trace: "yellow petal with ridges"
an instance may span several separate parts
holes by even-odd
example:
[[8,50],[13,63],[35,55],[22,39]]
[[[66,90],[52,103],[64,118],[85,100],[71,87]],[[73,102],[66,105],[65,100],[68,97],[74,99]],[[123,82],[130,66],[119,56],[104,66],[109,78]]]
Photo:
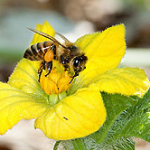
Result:
[[39,63],[41,62],[26,60],[28,59],[22,59],[18,64],[14,71],[10,77],[8,83],[9,84],[14,87],[23,91],[27,93],[31,93],[36,94],[44,95],[44,92],[41,87],[38,81],[38,75],[37,71],[38,73]]
[[136,95],[140,97],[141,97],[146,93],[150,86],[150,83],[145,73],[142,69],[136,68],[131,68],[127,67],[125,68],[119,68],[113,69],[108,71],[96,78],[95,79],[96,83],[95,84],[99,86],[99,90],[102,91],[104,91],[108,93],[119,93],[127,96]]
[[[37,30],[48,34],[53,37],[54,37],[55,32],[51,25],[46,21],[42,24],[44,25],[38,24],[37,24],[36,28]],[[32,40],[31,45],[35,44],[39,42],[42,42],[50,40],[40,35],[35,33]]]
[[78,82],[81,82],[81,79],[84,83],[84,84],[88,83],[92,80],[93,80],[96,75],[101,74],[106,71],[110,69],[116,68],[119,64],[121,60],[125,53],[126,46],[125,39],[125,28],[123,24],[121,24],[109,28],[104,31],[101,33],[97,33],[86,35],[80,38],[76,41],[76,45],[81,48],[82,51],[86,53],[85,54],[88,58],[87,64],[86,65],[86,69],[80,73],[80,77],[78,77]]
[[104,122],[106,118],[106,110],[103,103],[101,95],[99,91],[96,87],[92,87],[91,89],[89,88],[79,89],[76,93],[65,98],[63,100],[53,107],[49,108],[49,110],[42,116],[37,119],[35,123],[35,127],[40,129],[44,132],[47,137],[58,140],[65,140],[82,137],[86,136],[96,131],[101,127]]
[[33,95],[27,94],[13,87],[8,84],[0,82],[0,134],[4,134],[8,129],[10,129],[22,119],[31,119],[36,118],[42,115],[44,113],[47,108],[45,105],[45,101],[44,99],[40,99],[40,97],[36,97]]

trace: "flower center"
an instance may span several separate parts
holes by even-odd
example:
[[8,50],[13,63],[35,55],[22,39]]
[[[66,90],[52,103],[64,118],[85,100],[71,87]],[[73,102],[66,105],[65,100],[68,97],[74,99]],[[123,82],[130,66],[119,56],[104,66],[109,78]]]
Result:
[[41,75],[40,82],[41,87],[45,92],[45,93],[49,95],[53,94],[57,94],[57,95],[63,92],[68,90],[70,87],[72,83],[68,83],[70,82],[72,78],[70,74],[69,75],[68,71],[63,72],[59,72],[58,73],[57,68],[54,67],[49,75],[45,77],[46,72],[44,69]]

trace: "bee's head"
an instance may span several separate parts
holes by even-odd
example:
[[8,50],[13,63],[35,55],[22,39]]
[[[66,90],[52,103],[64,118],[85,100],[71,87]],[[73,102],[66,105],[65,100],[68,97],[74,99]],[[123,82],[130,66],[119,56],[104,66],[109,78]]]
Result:
[[87,61],[87,57],[83,54],[80,56],[78,56],[74,57],[73,62],[73,68],[76,76],[77,76],[79,75],[77,74],[86,68],[85,65]]

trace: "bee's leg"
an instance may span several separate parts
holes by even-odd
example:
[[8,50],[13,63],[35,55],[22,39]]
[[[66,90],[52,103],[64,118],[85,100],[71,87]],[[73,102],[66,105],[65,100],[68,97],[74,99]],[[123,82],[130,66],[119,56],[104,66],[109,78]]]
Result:
[[46,62],[46,65],[48,73],[45,75],[45,77],[49,75],[52,69],[53,62],[51,60],[50,62]]
[[43,61],[40,66],[38,70],[39,77],[38,82],[40,82],[40,79],[43,69],[45,69],[45,61]]
[[69,63],[68,59],[66,59],[62,54],[60,57],[60,61],[63,65],[65,70],[66,71],[70,72],[70,69],[68,64],[66,63]]
[[52,49],[54,56],[55,61],[56,59],[56,45],[54,43],[51,47],[51,51]]
[[76,75],[74,75],[69,83],[70,85],[71,83],[75,77],[79,75],[76,71],[75,74]]
[[62,63],[64,66],[66,64],[65,60],[62,54],[60,57],[61,64]]
[[43,63],[42,61],[38,70],[38,74],[40,74],[41,73],[44,68],[45,70],[45,64],[44,66],[45,62],[44,60]]
[[66,71],[70,72],[69,67],[67,64],[65,65],[63,65],[65,69],[65,71]]
[[39,77],[38,82],[40,82],[40,78],[42,73],[42,70],[40,70],[39,72],[38,70]]

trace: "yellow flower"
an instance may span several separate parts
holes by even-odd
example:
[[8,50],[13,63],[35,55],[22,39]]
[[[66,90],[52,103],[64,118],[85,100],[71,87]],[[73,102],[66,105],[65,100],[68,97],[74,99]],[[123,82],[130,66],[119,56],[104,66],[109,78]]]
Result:
[[[135,95],[142,97],[147,91],[150,85],[150,84],[143,70],[136,68],[117,68],[123,56],[124,56],[126,47],[125,42],[125,29],[123,23],[109,28],[104,31],[86,35],[78,39],[75,43],[86,55],[88,57],[88,61],[86,65],[86,69],[80,73],[78,77],[75,78],[72,84],[69,84],[71,77],[69,73],[65,71],[61,64],[54,60],[54,66],[51,73],[46,78],[43,70],[39,84],[37,72],[39,68],[40,62],[23,59],[20,61],[9,79],[8,83],[4,83],[0,82],[0,134],[4,134],[7,130],[11,128],[22,119],[35,119],[35,128],[41,129],[48,138],[59,140],[64,140],[82,137],[86,136],[98,130],[102,126],[106,119],[106,111],[100,91],[103,91],[109,93],[119,93],[128,96]],[[53,28],[46,22],[42,25],[37,25],[37,29],[46,33],[52,36],[55,34]],[[33,44],[48,40],[37,34],[35,34],[31,44]]]

